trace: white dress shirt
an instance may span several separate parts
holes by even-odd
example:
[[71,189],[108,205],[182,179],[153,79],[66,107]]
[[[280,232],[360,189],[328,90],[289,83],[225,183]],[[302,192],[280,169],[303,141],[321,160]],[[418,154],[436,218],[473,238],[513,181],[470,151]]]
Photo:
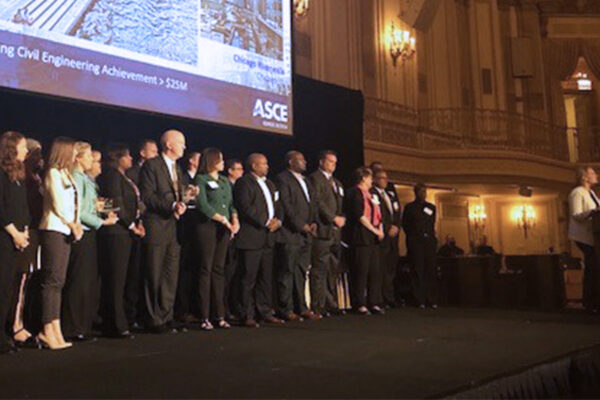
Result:
[[267,223],[274,218],[275,214],[274,205],[271,193],[266,183],[266,177],[259,177],[255,175],[255,177],[263,193],[267,206],[268,212],[268,216]]
[[290,171],[293,175],[298,181],[303,191],[308,202],[310,203],[310,196],[308,190],[308,188],[303,175],[290,170]]
[[176,168],[175,170],[176,161],[171,159],[163,153],[162,152],[162,156],[164,160],[167,165],[171,179],[173,182],[177,181],[176,176],[175,178]]
[[374,186],[376,190],[383,199],[391,215],[392,213],[392,216],[394,212],[392,204],[388,194],[387,193],[384,189],[380,189],[379,187]]

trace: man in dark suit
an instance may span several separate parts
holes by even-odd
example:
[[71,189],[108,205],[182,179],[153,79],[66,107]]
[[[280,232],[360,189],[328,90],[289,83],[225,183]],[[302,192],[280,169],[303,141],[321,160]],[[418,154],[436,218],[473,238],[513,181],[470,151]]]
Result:
[[426,186],[420,183],[414,186],[415,200],[405,206],[402,222],[402,226],[406,234],[407,254],[409,262],[415,273],[414,287],[415,297],[420,308],[424,308],[427,303],[433,308],[437,308],[437,291],[436,258],[437,241],[435,234],[436,206],[426,201]]
[[126,171],[126,175],[137,185],[139,186],[139,176],[142,166],[144,162],[157,156],[158,156],[158,147],[156,141],[149,139],[145,139],[140,143],[139,150],[139,154],[137,162],[130,168]]
[[[200,313],[197,306],[199,303],[198,292],[196,283],[198,280],[198,263],[194,258],[196,252],[194,239],[196,223],[198,222],[198,214],[195,208],[195,201],[191,200],[188,204],[188,208],[186,212],[178,222],[178,230],[181,241],[180,265],[177,292],[175,306],[175,318],[180,322],[186,324],[200,321],[193,315]],[[185,189],[190,185],[194,185],[196,175],[198,170],[201,157],[201,153],[195,151],[186,154],[183,160],[185,171],[182,176],[182,185]]]
[[241,276],[241,319],[246,327],[259,327],[256,314],[265,322],[274,323],[284,322],[273,315],[272,278],[275,233],[281,226],[281,209],[279,205],[278,193],[274,184],[266,178],[268,171],[268,160],[263,154],[255,153],[249,156],[247,161],[249,172],[241,178],[236,181],[234,188],[234,200],[240,223],[240,230],[236,236],[236,245],[242,271]]
[[277,175],[276,181],[280,196],[284,216],[283,225],[277,236],[279,265],[277,275],[279,306],[279,312],[284,319],[290,321],[297,321],[303,318],[314,319],[319,319],[321,316],[310,311],[307,306],[305,296],[305,282],[311,256],[312,239],[316,236],[317,229],[316,220],[316,202],[312,185],[303,175],[306,170],[306,161],[303,154],[297,151],[291,151],[286,154],[285,161],[287,166],[286,170]]
[[340,181],[333,177],[337,164],[337,156],[335,152],[329,150],[321,152],[319,159],[319,168],[309,176],[313,187],[318,210],[316,218],[317,228],[317,235],[313,242],[312,255],[312,266],[310,272],[311,309],[315,312],[327,317],[330,313],[341,314],[337,301],[336,269],[340,261],[341,255],[341,230],[345,224],[346,220],[342,212],[344,190]]
[[[232,320],[238,319],[240,312],[240,296],[241,290],[240,286],[241,272],[237,265],[239,265],[237,248],[235,243],[236,239],[235,237],[230,241],[227,253],[225,271],[225,297],[224,302],[226,309],[227,319]],[[238,159],[228,159],[225,164],[225,170],[227,173],[227,178],[231,184],[232,188],[234,187],[236,182],[244,175],[244,169],[242,161]]]
[[143,219],[146,230],[146,235],[144,239],[144,252],[146,268],[144,286],[146,309],[149,320],[148,329],[154,332],[163,333],[169,330],[168,324],[173,320],[173,308],[176,294],[180,252],[180,246],[177,235],[177,222],[186,211],[185,199],[183,197],[182,172],[175,162],[183,156],[185,148],[185,137],[181,132],[174,130],[168,130],[161,136],[161,155],[145,162],[140,173],[140,190],[143,203],[147,208]]
[[372,189],[372,193],[377,194],[381,202],[382,219],[385,237],[379,244],[380,250],[382,289],[382,296],[386,307],[394,307],[396,304],[394,285],[399,258],[399,248],[398,237],[401,225],[401,216],[400,205],[396,196],[395,191],[388,190],[389,186],[388,177],[386,171],[381,169],[374,173],[374,184]]

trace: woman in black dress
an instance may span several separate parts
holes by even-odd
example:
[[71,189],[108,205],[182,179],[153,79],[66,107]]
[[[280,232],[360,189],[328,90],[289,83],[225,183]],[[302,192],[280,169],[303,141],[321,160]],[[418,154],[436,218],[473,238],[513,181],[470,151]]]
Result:
[[10,131],[3,134],[0,140],[0,228],[0,292],[0,353],[11,353],[14,349],[14,345],[5,331],[7,319],[14,305],[11,300],[18,287],[19,270],[17,260],[17,254],[29,246],[28,226],[30,219],[27,203],[26,189],[24,184],[25,176],[24,160],[27,154],[26,139],[19,133]]

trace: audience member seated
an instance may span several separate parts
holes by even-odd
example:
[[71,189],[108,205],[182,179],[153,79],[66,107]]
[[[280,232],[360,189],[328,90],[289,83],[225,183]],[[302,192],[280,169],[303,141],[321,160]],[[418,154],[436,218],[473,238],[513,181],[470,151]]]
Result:
[[480,244],[477,248],[476,250],[476,254],[482,256],[488,255],[492,256],[496,254],[497,254],[493,247],[487,244],[487,236],[483,235],[481,239]]
[[451,235],[446,235],[445,244],[438,249],[437,255],[443,257],[455,257],[464,255],[464,250],[456,245],[456,239]]

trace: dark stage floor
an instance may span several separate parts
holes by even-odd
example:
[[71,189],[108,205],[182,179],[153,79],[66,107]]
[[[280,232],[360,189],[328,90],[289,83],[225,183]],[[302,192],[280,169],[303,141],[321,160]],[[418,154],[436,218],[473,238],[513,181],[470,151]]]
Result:
[[60,352],[25,350],[15,355],[0,357],[0,396],[11,398],[119,397],[168,398],[210,397],[245,398],[249,397],[304,398],[427,397],[448,393],[467,384],[514,372],[577,350],[600,344],[600,318],[573,312],[556,314],[478,309],[458,309],[420,310],[409,308],[390,312],[384,316],[357,316],[337,317],[321,321],[268,326],[255,330],[241,328],[207,333],[198,331],[158,336],[143,334],[132,340],[102,339],[95,343],[85,344]]

